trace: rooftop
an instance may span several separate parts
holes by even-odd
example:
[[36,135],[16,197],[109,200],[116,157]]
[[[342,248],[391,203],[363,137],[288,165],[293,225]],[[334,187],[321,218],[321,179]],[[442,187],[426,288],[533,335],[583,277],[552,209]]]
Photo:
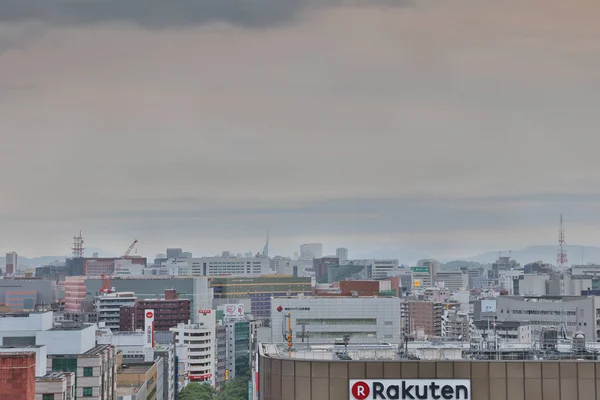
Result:
[[126,367],[119,371],[119,374],[144,374],[153,367],[154,363],[152,362],[150,363],[139,363],[131,364],[125,363]]
[[104,345],[98,345],[93,348],[82,354],[84,356],[97,356],[101,354],[112,347],[113,346],[106,344],[102,344]]
[[68,375],[75,374],[72,372],[51,372],[42,377],[38,377],[37,376],[36,381],[61,381],[67,377]]

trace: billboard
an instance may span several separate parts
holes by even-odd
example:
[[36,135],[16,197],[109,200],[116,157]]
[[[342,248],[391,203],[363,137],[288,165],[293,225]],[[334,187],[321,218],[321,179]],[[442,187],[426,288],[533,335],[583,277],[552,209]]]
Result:
[[225,304],[224,307],[224,314],[223,318],[224,322],[237,321],[241,320],[245,320],[244,308],[244,304]]
[[481,300],[481,312],[486,312],[495,313],[496,311],[496,300],[494,299],[487,299],[485,300]]
[[400,400],[425,399],[466,400],[472,400],[471,395],[470,380],[438,379],[424,379],[404,380],[382,379],[380,380],[350,380],[349,385],[349,400],[358,400],[379,399],[383,400],[392,399]]
[[429,267],[411,267],[411,272],[414,273],[430,273]]
[[150,309],[145,309],[145,319],[144,330],[145,334],[144,347],[146,348],[150,348],[154,347],[154,310]]

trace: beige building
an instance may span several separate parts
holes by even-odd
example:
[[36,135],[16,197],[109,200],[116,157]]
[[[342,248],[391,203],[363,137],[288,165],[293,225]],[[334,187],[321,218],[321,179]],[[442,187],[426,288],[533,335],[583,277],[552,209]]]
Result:
[[[129,365],[120,369],[117,375],[117,396],[126,398],[128,396],[136,395],[136,398],[143,398],[149,400],[157,400],[158,365],[156,362],[148,363]],[[159,396],[162,400],[162,391]]]
[[75,375],[73,372],[51,372],[44,376],[36,378],[35,391],[35,400],[46,400],[53,397],[56,400],[70,400],[74,399]]

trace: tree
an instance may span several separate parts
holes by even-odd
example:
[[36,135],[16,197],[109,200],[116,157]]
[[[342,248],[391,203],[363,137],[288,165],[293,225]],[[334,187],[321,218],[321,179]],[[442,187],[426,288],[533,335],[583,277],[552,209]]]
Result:
[[214,400],[248,400],[248,382],[250,379],[250,375],[248,372],[247,374],[241,375],[228,382],[223,385],[220,392],[215,396]]
[[214,388],[211,385],[203,383],[189,383],[179,394],[179,400],[212,400],[216,392]]

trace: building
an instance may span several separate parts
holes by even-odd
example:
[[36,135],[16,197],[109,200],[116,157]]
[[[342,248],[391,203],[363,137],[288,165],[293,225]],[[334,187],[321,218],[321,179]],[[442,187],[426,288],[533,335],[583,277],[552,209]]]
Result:
[[583,331],[587,340],[597,342],[600,336],[600,297],[593,296],[500,296],[496,298],[496,316],[498,321],[530,322],[534,333],[538,332],[545,328],[557,328],[564,331],[570,335],[577,331]]
[[442,317],[442,332],[441,336],[450,339],[461,341],[468,341],[471,336],[471,329],[469,316],[468,314],[458,310],[444,310]]
[[442,337],[442,318],[444,314],[444,307],[441,303],[426,301],[407,301],[402,304],[404,310],[402,314],[403,318],[403,326],[405,330],[409,334],[414,336],[427,338],[432,337]]
[[282,275],[293,275],[293,269],[291,263],[292,260],[289,257],[275,256],[270,259],[270,271]]
[[514,295],[535,296],[542,296],[547,294],[547,283],[550,278],[548,275],[526,274],[525,275],[521,275],[514,279],[513,280],[513,287],[512,292]]
[[112,400],[116,398],[116,360],[117,356],[116,347],[111,345],[98,345],[82,354],[57,355],[48,356],[51,372],[72,372],[76,374],[75,387],[75,396],[77,399],[82,398],[93,400]]
[[495,321],[487,319],[487,320],[474,321],[475,326],[483,335],[488,337],[497,336],[500,340],[512,343],[518,343],[531,344],[534,338],[532,326],[529,322],[511,321]]
[[179,276],[219,276],[223,275],[246,276],[257,276],[270,274],[270,260],[266,257],[259,255],[255,257],[239,257],[231,256],[226,252],[220,257],[183,258],[175,259],[169,259],[166,264],[170,275]]
[[126,306],[133,306],[137,299],[133,292],[116,292],[97,296],[95,299],[95,310],[98,314],[98,321],[101,327],[105,327],[114,331],[119,330],[121,319],[121,307]]
[[81,276],[67,276],[63,284],[65,292],[65,312],[78,312],[82,311],[82,304],[86,299],[86,292],[85,277]]
[[51,372],[43,376],[36,378],[35,387],[35,400],[48,400],[52,399],[57,400],[71,400],[75,398],[75,373],[71,372]]
[[251,302],[251,314],[258,319],[271,318],[271,299],[285,296],[308,295],[312,295],[312,289],[311,278],[305,277],[275,276],[262,276],[257,278],[235,277],[216,277],[211,279],[211,286],[214,291],[214,299],[239,299],[250,298]]
[[225,326],[218,324],[215,331],[216,333],[216,344],[217,348],[216,353],[216,372],[215,383],[218,388],[230,378],[228,370],[226,373],[228,363],[227,354],[227,330]]
[[216,334],[216,313],[212,310],[202,310],[198,323],[190,324],[180,324],[176,327],[171,329],[175,334],[176,351],[183,368],[179,368],[179,373],[182,378],[184,385],[190,382],[208,383],[216,387],[216,355],[217,351]]
[[22,290],[20,291],[5,291],[5,305],[9,307],[12,312],[35,311],[36,305],[40,304],[38,300],[38,290]]
[[99,277],[102,275],[113,275],[116,266],[120,266],[120,264],[129,261],[134,264],[140,265],[146,268],[147,264],[147,260],[145,257],[133,256],[129,256],[124,258],[117,258],[113,257],[109,258],[83,258],[83,270],[81,275],[89,277]]
[[[163,377],[162,358],[159,357],[157,360],[148,363],[130,364],[126,364],[126,368],[121,368],[117,374],[117,389],[116,393],[119,398],[126,398],[135,394],[135,399],[143,399],[152,400],[163,399]],[[156,396],[160,393],[160,397]]]
[[419,266],[415,267],[411,267],[411,279],[412,283],[411,287],[411,291],[422,290],[433,286],[435,279],[431,272],[430,267],[426,266]]
[[348,249],[346,248],[337,248],[336,251],[336,256],[339,260],[340,265],[346,265],[348,261]]
[[319,259],[323,257],[323,247],[322,243],[310,243],[301,245],[300,250],[300,259],[307,259],[311,260],[317,258],[315,259]]
[[291,317],[292,334],[293,338],[301,338],[304,332],[310,330],[310,343],[331,343],[347,334],[350,335],[350,340],[356,343],[400,342],[400,331],[401,299],[393,297],[287,297],[274,300],[271,304],[271,334],[274,341],[283,342],[282,327],[287,326],[286,318]]
[[[443,398],[440,394],[440,388],[448,399],[491,400],[590,400],[599,398],[596,376],[600,376],[600,366],[594,361],[521,360],[517,361],[447,360],[423,360],[415,361],[398,359],[397,353],[391,352],[394,358],[362,357],[358,360],[342,360],[336,357],[336,351],[320,351],[294,352],[290,358],[286,349],[274,344],[262,344],[259,348],[258,369],[259,383],[253,386],[258,389],[257,400],[321,400],[394,399]],[[392,396],[354,396],[352,392],[358,393],[359,387],[372,393],[375,382],[382,386],[385,394],[389,385],[402,385],[401,380],[410,380],[404,390],[405,396],[396,396],[403,391],[390,389]],[[424,385],[436,385],[432,394]],[[421,396],[416,395],[418,384]],[[326,352],[332,358],[324,359]],[[366,349],[357,353],[368,353]]]
[[8,276],[13,276],[18,270],[18,256],[16,252],[8,252],[10,253],[6,253],[5,266],[5,275]]
[[[0,304],[7,304],[7,296],[9,297],[15,294],[29,292],[36,292],[34,306],[41,305],[48,306],[57,302],[58,296],[57,285],[55,281],[36,279],[26,279],[21,278],[17,279],[0,279]],[[27,297],[31,298],[34,296],[29,296]]]
[[[178,298],[182,298],[190,300],[192,322],[197,322],[196,319],[199,310],[208,309],[212,309],[213,294],[213,290],[209,285],[209,278],[205,277],[191,277],[149,276],[144,278],[137,277],[117,278],[113,278],[112,285],[120,292],[133,292],[138,299],[154,299],[158,298],[165,293],[165,290],[174,289],[178,294]],[[102,282],[100,279],[88,278],[86,284],[87,299],[91,299],[91,295],[98,295],[102,286]]]
[[522,269],[519,263],[515,260],[510,259],[510,257],[499,257],[497,261],[492,264],[492,269],[488,271],[488,277],[493,283],[498,284],[499,277],[500,275],[500,271],[518,270]]
[[250,367],[250,344],[250,321],[231,321],[222,323],[225,328],[226,351],[225,368],[226,372],[225,376],[227,381],[233,379],[238,375],[242,375],[248,371]]
[[34,352],[24,352],[14,353],[0,353],[0,399],[21,400],[35,400],[35,380],[36,356]]
[[[324,258],[313,258],[313,267],[314,275],[318,283],[319,282],[326,281],[328,274],[328,270],[329,266],[339,266],[339,259],[334,257],[326,257]],[[321,278],[325,277],[325,279]]]
[[469,285],[469,275],[460,271],[438,271],[435,276],[435,280],[436,284],[442,284],[446,288],[451,291],[457,291],[464,290],[468,289]]
[[40,279],[53,280],[57,282],[64,281],[67,274],[67,268],[65,264],[53,264],[40,267],[36,267],[35,277]]
[[589,290],[594,286],[592,278],[574,278],[568,275],[564,275],[556,277],[550,277],[550,279],[546,281],[546,294],[552,296],[579,296],[583,294],[582,292]]
[[169,331],[169,329],[176,326],[180,323],[187,323],[191,318],[190,311],[191,311],[189,299],[178,299],[176,291],[170,289],[165,291],[165,299],[149,299],[137,300],[133,305],[120,307],[120,331],[133,331],[144,328],[145,314],[146,309],[154,310],[154,329],[158,331]]
[[182,258],[183,250],[182,248],[167,248],[166,253],[166,257],[167,259],[171,259]]

